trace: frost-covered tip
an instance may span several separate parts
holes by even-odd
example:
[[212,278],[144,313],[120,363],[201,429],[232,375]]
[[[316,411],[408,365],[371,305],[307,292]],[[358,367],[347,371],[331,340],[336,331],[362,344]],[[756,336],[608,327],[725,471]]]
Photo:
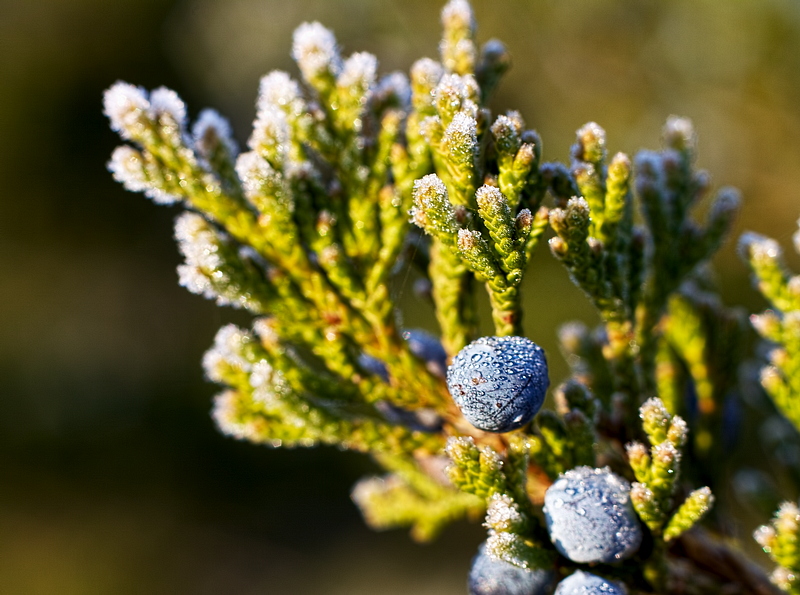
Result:
[[627,595],[627,591],[624,586],[616,582],[609,581],[593,574],[578,570],[559,583],[554,595]]
[[396,490],[405,488],[403,481],[394,475],[379,477],[375,476],[363,478],[356,483],[351,492],[350,497],[360,510],[368,524],[374,527],[383,527],[386,523],[381,512],[386,510],[383,500],[386,496]]
[[554,577],[554,572],[549,569],[524,569],[494,557],[488,553],[486,544],[482,544],[477,554],[473,560],[468,579],[468,589],[469,595],[543,595],[548,592]]
[[229,122],[214,109],[204,109],[199,115],[192,129],[193,144],[197,152],[206,159],[210,158],[220,146],[233,158],[238,152],[238,147],[233,137]]
[[652,491],[648,488],[646,484],[638,482],[634,482],[631,486],[630,496],[632,501],[642,503],[654,502],[655,496]]
[[515,225],[517,230],[528,230],[532,227],[534,219],[533,215],[529,209],[522,209],[517,215],[515,219]]
[[642,419],[644,429],[651,441],[655,445],[665,440],[670,421],[670,414],[661,400],[657,397],[652,397],[643,404],[640,409],[640,418]]
[[465,253],[469,253],[480,248],[482,236],[479,230],[458,229],[457,243],[459,250]]
[[415,224],[430,232],[429,226],[433,225],[439,231],[449,234],[455,234],[455,211],[449,200],[448,193],[445,185],[436,174],[429,174],[414,182],[413,191],[414,206],[410,213],[412,220]]
[[252,366],[243,355],[244,346],[254,340],[250,334],[233,324],[229,324],[220,328],[215,337],[213,346],[203,356],[203,367],[207,377],[214,382],[222,382],[223,366],[229,366],[237,368],[246,372],[250,372]]
[[492,496],[488,505],[484,525],[487,529],[499,532],[507,532],[517,530],[522,524],[524,520],[518,506],[511,497],[506,494],[495,492]]
[[256,196],[260,194],[265,184],[272,182],[278,174],[272,167],[269,162],[256,152],[250,151],[239,155],[236,161],[235,169],[241,181],[246,195],[251,196]]
[[796,584],[798,578],[795,573],[791,570],[782,566],[777,566],[770,575],[770,581],[781,589],[781,590],[789,592],[792,586]]
[[377,58],[373,54],[366,52],[357,52],[348,57],[337,80],[337,84],[341,87],[348,88],[353,88],[356,93],[363,93],[368,89],[375,84],[378,64]]
[[447,200],[447,189],[443,181],[435,174],[429,174],[415,181],[413,188],[414,198],[425,204]]
[[590,122],[581,127],[577,132],[577,141],[575,158],[592,163],[597,163],[605,159],[606,155],[606,134],[604,129],[595,122]]
[[108,169],[112,173],[115,180],[123,184],[127,190],[135,192],[145,192],[152,188],[146,175],[144,162],[141,153],[135,149],[127,145],[123,145],[116,148],[112,154],[111,160],[107,164]]
[[150,97],[150,109],[153,119],[157,121],[166,116],[174,122],[178,129],[182,131],[186,124],[187,113],[185,103],[180,98],[176,92],[165,87],[159,87],[151,92]]
[[749,317],[750,322],[753,327],[760,335],[765,337],[772,336],[780,332],[781,326],[781,319],[773,310],[767,310],[760,314],[754,314]]
[[444,71],[442,65],[438,62],[429,58],[422,58],[414,63],[411,68],[410,72],[412,88],[414,93],[415,104],[419,107],[427,107],[431,105],[433,100],[432,93],[435,88],[439,83],[443,75]]
[[649,459],[647,448],[641,442],[636,441],[626,444],[626,451],[632,466],[637,466],[642,464]]
[[498,187],[486,185],[482,185],[475,193],[476,201],[480,209],[485,210],[497,216],[504,211],[508,211],[508,205],[507,200]]
[[787,533],[796,534],[800,528],[800,510],[797,505],[791,502],[783,502],[780,506],[775,519],[775,526],[779,534],[785,534]]
[[264,150],[280,164],[284,161],[290,138],[290,130],[286,115],[281,109],[273,105],[268,105],[259,111],[255,121],[252,134],[247,145],[254,151]]
[[478,147],[477,134],[477,122],[474,117],[462,111],[455,114],[451,122],[446,128],[443,139],[445,144],[450,151],[458,153],[462,155],[471,155],[475,153]]
[[651,451],[653,462],[665,468],[673,468],[676,462],[680,461],[680,453],[672,443],[668,441],[665,441],[653,447]]
[[686,442],[688,434],[688,426],[684,419],[679,416],[673,416],[667,434],[667,439],[678,448],[682,448]]
[[473,117],[477,116],[477,99],[479,95],[479,88],[475,79],[472,75],[445,74],[441,78],[438,84],[433,91],[433,98],[440,110],[453,113],[460,110],[467,112]]
[[127,146],[120,146],[115,149],[110,160],[107,165],[115,180],[122,183],[128,191],[141,192],[158,204],[173,204],[180,201],[181,197],[169,193],[155,186],[150,180],[147,174],[146,165],[142,154],[134,148]]
[[456,464],[466,459],[471,457],[472,453],[476,453],[477,449],[473,438],[469,436],[452,436],[447,439],[445,450],[448,457]]
[[473,11],[470,3],[466,0],[450,0],[443,8],[441,14],[441,19],[443,27],[449,29],[468,29],[471,31],[475,29],[475,21]]
[[220,430],[224,434],[240,440],[252,440],[257,437],[257,433],[254,427],[250,424],[242,422],[239,418],[239,401],[241,397],[234,391],[226,391],[215,397],[212,413],[212,417]]
[[694,127],[690,119],[673,115],[668,117],[663,130],[663,137],[666,146],[679,151],[694,151],[696,144],[696,137]]
[[549,211],[549,221],[551,226],[558,235],[553,237],[549,242],[552,249],[556,250],[554,239],[559,242],[564,242],[563,236],[568,238],[574,235],[571,230],[584,228],[588,228],[590,221],[590,208],[587,201],[582,197],[573,197],[568,200],[565,208],[555,208]]
[[222,265],[222,260],[219,255],[219,239],[204,218],[200,214],[185,212],[176,219],[175,230],[175,236],[180,250],[189,266],[204,269],[210,272],[214,271]]
[[293,39],[292,56],[297,63],[304,77],[310,81],[326,74],[338,75],[342,68],[339,50],[334,34],[318,22],[302,23],[294,32]]
[[635,514],[630,499],[630,486],[627,481],[612,473],[608,468],[594,469],[587,467],[578,467],[563,474],[546,490],[543,510],[551,540],[560,553],[575,562],[586,563],[611,563],[628,558],[637,551],[642,539],[642,531]]
[[270,107],[278,107],[289,113],[298,113],[302,106],[302,97],[300,86],[285,71],[275,70],[261,78],[259,85],[259,93],[257,103],[257,109],[259,112]]
[[777,537],[777,533],[773,527],[768,525],[762,525],[755,530],[753,534],[754,540],[761,546],[765,553],[769,553],[776,544]]
[[753,261],[757,264],[766,261],[776,260],[782,256],[782,250],[779,244],[774,240],[754,232],[745,232],[740,238],[738,244],[738,249],[742,258]]
[[144,127],[150,124],[149,112],[150,108],[150,103],[145,89],[121,81],[116,83],[104,92],[104,114],[109,118],[112,129],[120,134],[123,138],[128,139],[138,137],[141,133]]
[[520,136],[522,132],[521,118],[514,118],[509,115],[499,115],[491,126],[490,129],[500,152],[513,154],[518,150],[520,142]]

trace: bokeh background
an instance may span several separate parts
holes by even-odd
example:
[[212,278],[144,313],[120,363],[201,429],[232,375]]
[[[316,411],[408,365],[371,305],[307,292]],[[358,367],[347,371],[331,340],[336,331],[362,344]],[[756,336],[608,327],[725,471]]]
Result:
[[[117,140],[101,114],[101,92],[119,78],[151,88],[164,84],[178,90],[194,114],[211,105],[230,116],[240,142],[247,138],[259,77],[275,67],[295,72],[289,58],[291,31],[303,20],[319,20],[334,29],[345,51],[368,50],[377,54],[384,70],[407,69],[416,58],[437,54],[439,2],[424,0],[0,0],[0,537],[0,592],[11,594],[257,594],[463,593],[469,560],[482,536],[480,527],[454,526],[433,545],[415,546],[402,531],[379,534],[366,530],[347,494],[355,479],[373,469],[368,460],[331,449],[279,451],[234,442],[217,434],[208,414],[215,388],[203,381],[199,361],[221,323],[242,319],[178,288],[171,222],[177,212],[124,192],[104,169]],[[543,135],[545,159],[566,159],[575,129],[592,119],[606,127],[611,151],[658,147],[661,123],[670,113],[692,117],[700,135],[699,165],[712,171],[714,183],[740,187],[746,203],[735,234],[746,228],[770,234],[788,247],[800,208],[800,4],[795,0],[674,0],[475,0],[481,41],[498,36],[510,47],[514,64],[493,104],[496,111],[515,108]],[[555,380],[566,373],[555,344],[556,325],[573,317],[592,322],[592,313],[559,266],[542,249],[527,287],[526,332],[549,350]],[[726,302],[753,310],[763,307],[730,243],[714,264]],[[423,308],[407,307],[406,326],[431,326],[431,313]],[[745,539],[753,526],[743,521],[731,529]],[[413,293],[402,286],[404,305],[413,306]]]

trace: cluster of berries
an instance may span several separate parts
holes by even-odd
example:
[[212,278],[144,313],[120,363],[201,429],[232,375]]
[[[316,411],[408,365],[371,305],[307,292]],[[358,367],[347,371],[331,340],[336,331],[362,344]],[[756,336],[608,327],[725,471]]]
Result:
[[[465,418],[477,428],[492,432],[509,432],[528,424],[542,407],[549,383],[546,359],[542,349],[526,337],[483,337],[468,345],[457,354],[447,372],[448,388]],[[608,564],[630,558],[638,549],[642,540],[642,530],[630,500],[630,484],[607,469],[595,469],[584,466],[566,471],[549,487],[545,495],[543,512],[551,541],[560,554],[575,563]],[[482,545],[469,573],[469,588],[471,595],[543,595],[550,592],[555,576],[553,569],[525,569],[493,557]],[[558,584],[555,595],[624,595],[625,587],[587,572],[576,571]]]

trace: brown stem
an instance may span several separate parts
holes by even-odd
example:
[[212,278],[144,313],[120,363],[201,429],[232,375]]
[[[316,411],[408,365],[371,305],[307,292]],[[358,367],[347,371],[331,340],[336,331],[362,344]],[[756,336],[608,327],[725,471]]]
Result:
[[[772,584],[763,569],[745,557],[742,553],[732,549],[720,541],[712,537],[708,532],[698,528],[690,531],[680,537],[670,550],[670,552],[690,561],[694,568],[717,579],[717,584],[704,592],[709,594],[714,593],[737,595],[785,595],[778,587]],[[679,584],[674,586],[673,593],[694,593],[688,587],[697,576],[694,570],[678,571],[676,578],[681,583],[681,574],[688,573],[687,590],[681,589]]]

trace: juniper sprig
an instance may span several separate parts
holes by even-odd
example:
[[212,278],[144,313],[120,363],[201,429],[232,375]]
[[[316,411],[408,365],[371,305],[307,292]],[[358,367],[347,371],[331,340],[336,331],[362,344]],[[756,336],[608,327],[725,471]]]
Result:
[[[695,528],[714,503],[711,488],[685,489],[684,478],[694,478],[690,464],[710,460],[725,448],[724,404],[736,398],[742,361],[749,353],[748,331],[738,310],[725,308],[708,281],[705,266],[726,235],[739,204],[735,191],[720,189],[702,226],[690,214],[710,186],[708,175],[694,169],[696,138],[690,121],[672,116],[666,121],[663,151],[608,155],[606,132],[594,121],[579,128],[569,164],[543,161],[543,142],[516,110],[492,114],[490,100],[510,62],[508,50],[496,39],[478,46],[476,19],[467,0],[450,0],[441,12],[443,30],[438,59],[421,58],[405,73],[380,74],[378,59],[366,51],[344,56],[334,34],[318,22],[302,23],[294,33],[291,52],[300,77],[274,70],[259,81],[253,129],[241,153],[227,121],[213,110],[203,110],[192,124],[183,101],[170,89],[147,90],[119,81],[104,94],[105,113],[125,144],[114,151],[107,167],[124,187],[179,210],[174,231],[184,262],[178,267],[179,283],[190,291],[254,316],[249,329],[226,324],[202,362],[208,379],[222,387],[211,413],[221,432],[236,439],[277,447],[333,446],[370,455],[380,470],[356,484],[350,496],[376,530],[407,526],[416,540],[429,541],[456,519],[483,520],[488,535],[469,573],[473,593],[624,592],[623,584],[639,592],[739,593],[755,585],[769,593],[766,578],[745,565],[729,567],[737,556]],[[771,309],[750,319],[760,335],[774,345],[760,380],[780,411],[800,429],[800,281],[785,271],[776,242],[746,233],[740,246]],[[537,246],[546,235],[553,254],[598,311],[600,325],[564,324],[558,336],[572,373],[547,396],[551,383],[544,349],[524,336],[522,287]],[[760,529],[756,537],[780,567],[772,577],[782,589],[797,593],[797,507],[784,504],[772,526]],[[440,336],[403,327],[394,276],[420,264],[421,283],[429,287]],[[479,337],[477,283],[486,286],[493,336]],[[716,487],[722,473],[707,473]]]

